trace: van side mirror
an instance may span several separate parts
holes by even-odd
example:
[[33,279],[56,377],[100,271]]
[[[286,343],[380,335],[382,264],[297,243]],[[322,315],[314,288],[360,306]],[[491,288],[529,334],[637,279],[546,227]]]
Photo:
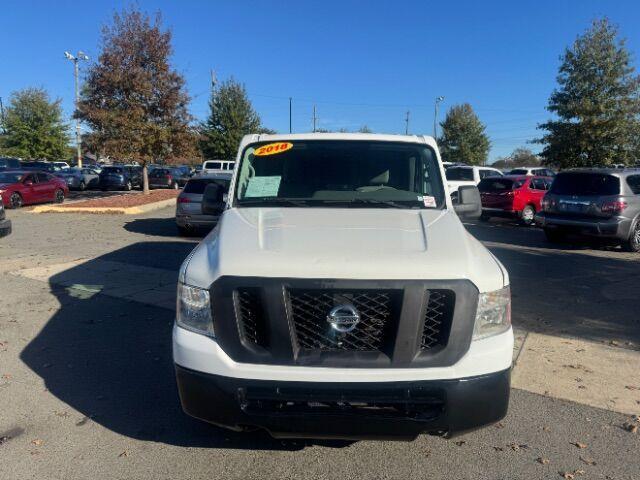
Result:
[[482,207],[480,193],[476,186],[466,185],[468,186],[460,186],[458,192],[458,203],[454,205],[454,209],[460,218],[465,219],[475,219],[479,218],[482,212]]
[[207,185],[203,194],[202,207],[202,213],[206,215],[220,215],[224,209],[225,203],[223,199],[224,195],[224,190],[222,186],[216,183],[211,183]]

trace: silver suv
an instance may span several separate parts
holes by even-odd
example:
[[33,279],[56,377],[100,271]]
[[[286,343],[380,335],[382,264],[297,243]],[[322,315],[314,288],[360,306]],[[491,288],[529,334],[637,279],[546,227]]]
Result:
[[550,190],[542,201],[542,210],[535,218],[537,224],[543,227],[548,240],[552,242],[562,241],[567,234],[572,233],[593,237],[598,237],[613,240],[621,244],[626,251],[640,252],[640,169],[575,169],[558,173]]

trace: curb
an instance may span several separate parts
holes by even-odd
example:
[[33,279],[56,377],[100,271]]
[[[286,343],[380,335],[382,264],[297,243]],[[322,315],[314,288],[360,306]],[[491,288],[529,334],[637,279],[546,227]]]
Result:
[[121,214],[132,215],[145,213],[170,206],[175,205],[176,199],[174,198],[132,207],[72,207],[50,206],[37,206],[30,211],[33,213],[74,213],[97,214]]

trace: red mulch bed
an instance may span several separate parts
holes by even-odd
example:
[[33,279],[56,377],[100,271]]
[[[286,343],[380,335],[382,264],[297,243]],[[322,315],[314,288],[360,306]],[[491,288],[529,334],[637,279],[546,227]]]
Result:
[[65,208],[76,208],[80,207],[95,208],[123,208],[139,206],[161,201],[176,198],[180,191],[166,189],[168,190],[153,190],[148,195],[142,194],[125,194],[102,198],[64,204],[59,206]]

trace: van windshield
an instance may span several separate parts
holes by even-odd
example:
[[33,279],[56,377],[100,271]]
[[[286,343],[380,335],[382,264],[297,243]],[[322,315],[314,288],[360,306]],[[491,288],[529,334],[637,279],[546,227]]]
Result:
[[252,144],[244,151],[239,166],[235,191],[236,206],[252,206],[341,207],[442,208],[444,204],[444,190],[435,152],[425,145],[395,142],[339,140],[311,140],[300,141]]

